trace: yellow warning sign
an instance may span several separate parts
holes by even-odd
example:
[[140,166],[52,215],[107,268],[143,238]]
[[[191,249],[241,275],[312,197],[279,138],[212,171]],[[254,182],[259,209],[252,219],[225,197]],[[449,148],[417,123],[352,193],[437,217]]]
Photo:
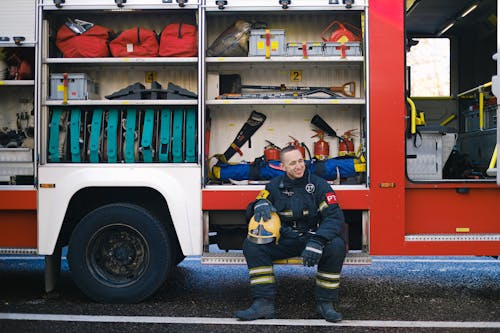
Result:
[[301,82],[302,80],[302,70],[291,70],[290,73],[290,81],[295,82]]
[[145,82],[148,83],[153,83],[151,82],[156,81],[157,76],[157,72],[150,71],[152,72],[146,72],[145,75]]

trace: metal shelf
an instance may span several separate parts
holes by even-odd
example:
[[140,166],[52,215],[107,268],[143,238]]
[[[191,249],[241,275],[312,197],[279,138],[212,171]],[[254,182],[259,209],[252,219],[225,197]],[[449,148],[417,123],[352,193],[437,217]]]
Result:
[[34,80],[0,80],[0,86],[34,86]]
[[331,99],[295,99],[292,98],[288,99],[231,99],[209,100],[205,101],[207,105],[333,105],[362,105],[366,103],[365,99],[359,98]]
[[311,64],[318,63],[332,62],[347,63],[361,63],[365,60],[363,56],[351,56],[343,58],[339,56],[313,56],[306,58],[301,57],[303,56],[275,56],[268,59],[264,56],[253,56],[249,57],[207,57],[205,61],[209,64],[240,63],[246,63],[250,64],[255,63],[300,63],[304,64],[311,63]]
[[46,64],[104,64],[123,65],[127,66],[134,65],[144,65],[157,64],[166,65],[189,64],[195,64],[199,61],[197,57],[187,57],[183,58],[179,57],[136,57],[132,58],[122,57],[102,57],[100,58],[45,58],[42,62]]
[[68,100],[66,104],[61,100],[46,100],[43,104],[47,106],[97,106],[101,105],[106,106],[111,106],[115,105],[120,106],[146,106],[150,105],[154,106],[159,105],[197,105],[199,101],[195,100]]

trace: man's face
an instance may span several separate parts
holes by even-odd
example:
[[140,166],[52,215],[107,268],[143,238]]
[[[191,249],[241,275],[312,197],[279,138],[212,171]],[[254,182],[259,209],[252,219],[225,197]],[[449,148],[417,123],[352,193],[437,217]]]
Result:
[[295,179],[300,178],[304,175],[305,169],[305,164],[303,156],[299,150],[294,150],[289,152],[288,152],[283,155],[283,159],[281,162],[282,167],[285,172],[290,179]]

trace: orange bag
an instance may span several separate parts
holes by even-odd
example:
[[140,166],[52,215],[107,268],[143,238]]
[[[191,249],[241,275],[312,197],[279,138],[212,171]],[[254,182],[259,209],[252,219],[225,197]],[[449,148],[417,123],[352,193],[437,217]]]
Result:
[[94,25],[89,29],[81,34],[77,34],[65,25],[63,25],[58,31],[56,37],[56,45],[63,55],[63,57],[69,58],[90,57],[108,57],[109,55],[108,43],[109,37],[112,32],[112,30],[102,26]]
[[159,55],[163,57],[195,57],[198,55],[197,38],[197,28],[193,25],[184,23],[174,23],[166,26],[161,33]]
[[155,32],[151,30],[137,27],[137,28],[128,29],[119,34],[116,38],[111,41],[109,45],[111,53],[114,57],[156,57],[158,54],[159,46],[157,36]]

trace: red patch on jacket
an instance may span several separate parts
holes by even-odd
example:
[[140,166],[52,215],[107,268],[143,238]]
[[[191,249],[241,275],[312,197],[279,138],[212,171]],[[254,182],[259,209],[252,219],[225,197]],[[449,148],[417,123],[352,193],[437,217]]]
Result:
[[327,194],[326,192],[325,198],[326,196],[326,200],[328,204],[333,204],[337,203],[337,198],[335,193],[333,192],[328,192]]

